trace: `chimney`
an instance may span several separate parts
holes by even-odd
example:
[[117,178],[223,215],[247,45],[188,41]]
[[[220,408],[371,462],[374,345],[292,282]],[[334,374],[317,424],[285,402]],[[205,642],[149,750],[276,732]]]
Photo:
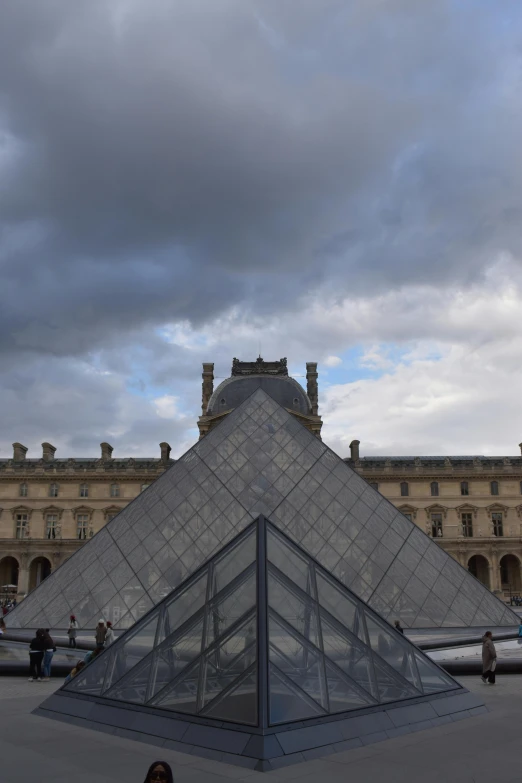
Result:
[[353,440],[350,444],[351,459],[354,463],[359,461],[359,451],[360,441],[358,440]]
[[42,446],[42,457],[45,462],[50,462],[54,460],[54,456],[56,451],[56,447],[49,443],[45,442],[41,444]]
[[318,415],[318,384],[317,380],[318,376],[317,369],[317,363],[307,362],[306,365],[307,392],[312,408],[312,415]]
[[20,443],[16,442],[12,444],[13,448],[13,460],[18,462],[26,460],[26,454],[29,449]]
[[202,382],[202,415],[205,416],[207,411],[208,405],[213,392],[214,370],[214,363],[203,363]]
[[112,457],[113,448],[110,444],[106,442],[102,442],[100,445],[101,449],[101,458],[103,461],[110,460]]
[[161,461],[164,462],[168,462],[170,457],[171,449],[170,445],[166,442],[163,442],[158,445],[160,445],[161,453]]

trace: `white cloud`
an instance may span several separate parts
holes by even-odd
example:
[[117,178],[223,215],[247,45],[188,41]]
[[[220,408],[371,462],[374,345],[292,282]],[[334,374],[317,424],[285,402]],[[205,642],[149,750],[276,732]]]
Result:
[[161,418],[168,419],[181,419],[185,418],[185,415],[180,413],[178,403],[179,405],[179,397],[167,394],[153,400],[157,415]]
[[333,368],[338,366],[342,364],[342,360],[341,358],[337,356],[331,355],[326,358],[323,363],[325,366]]

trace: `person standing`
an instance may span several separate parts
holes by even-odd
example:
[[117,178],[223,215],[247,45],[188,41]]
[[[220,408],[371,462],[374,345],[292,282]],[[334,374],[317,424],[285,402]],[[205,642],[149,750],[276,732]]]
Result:
[[107,628],[103,619],[100,619],[96,628],[95,635],[96,646],[100,649],[104,647],[107,630]]
[[74,615],[70,615],[70,621],[67,633],[69,638],[69,648],[76,648],[76,639],[78,627],[78,623]]
[[115,635],[112,627],[112,623],[109,621],[107,621],[106,626],[107,626],[104,646],[107,647],[114,641],[115,637]]
[[40,681],[42,680],[42,664],[45,648],[45,633],[42,629],[38,629],[35,636],[30,643],[29,649],[30,665],[30,674],[29,681],[31,682],[35,680]]
[[395,629],[402,634],[404,634],[404,630],[401,625],[399,620],[396,620],[394,623]]
[[144,783],[174,783],[174,780],[172,770],[169,764],[163,761],[155,761],[149,768]]
[[51,672],[51,663],[53,656],[56,651],[56,646],[52,638],[49,633],[49,629],[45,629],[45,647],[43,661],[43,681],[49,681]]
[[483,669],[481,678],[484,683],[495,684],[495,672],[497,660],[497,656],[495,646],[492,640],[492,633],[488,630],[484,635],[482,640],[483,644],[482,649],[482,659]]

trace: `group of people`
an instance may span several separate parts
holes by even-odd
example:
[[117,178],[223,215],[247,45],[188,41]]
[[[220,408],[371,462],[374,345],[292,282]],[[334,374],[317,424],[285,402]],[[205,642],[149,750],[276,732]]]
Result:
[[31,640],[29,648],[30,668],[30,674],[29,681],[49,681],[51,673],[51,664],[53,656],[56,651],[56,646],[48,630],[41,628],[36,631],[35,637]]
[[8,614],[11,610],[15,608],[17,603],[16,598],[12,599],[6,599],[2,602],[1,606],[2,610],[2,616],[4,616]]
[[[88,652],[83,659],[79,659],[65,681],[66,684],[81,671],[85,665],[91,661],[114,641],[115,637],[111,622],[100,619],[96,627],[95,634],[95,641],[96,645],[94,650]],[[78,623],[75,616],[71,614],[68,631],[69,641],[69,647],[76,648],[76,640],[78,628]]]
[[510,605],[521,606],[522,606],[522,596],[518,595],[512,595],[510,598]]

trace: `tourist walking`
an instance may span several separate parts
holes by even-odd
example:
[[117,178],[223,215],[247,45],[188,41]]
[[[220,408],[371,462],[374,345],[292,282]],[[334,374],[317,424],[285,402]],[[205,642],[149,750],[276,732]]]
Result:
[[95,633],[95,638],[96,644],[98,648],[103,648],[105,641],[107,630],[107,628],[103,619],[100,619],[96,628]]
[[76,639],[78,627],[78,623],[74,615],[70,615],[70,621],[67,633],[69,638],[69,648],[76,648]]
[[49,633],[49,629],[45,629],[45,647],[43,661],[43,681],[50,681],[51,669],[51,663],[53,656],[56,651],[56,646],[52,638]]
[[30,665],[30,674],[29,681],[31,682],[35,680],[40,681],[42,680],[42,663],[44,655],[46,641],[45,640],[45,633],[42,629],[38,629],[35,636],[30,643],[29,649]]
[[172,770],[169,764],[163,761],[155,761],[150,767],[147,773],[144,783],[174,783],[174,780]]
[[492,633],[487,630],[482,639],[482,680],[484,683],[495,684],[495,673],[497,661],[497,656],[495,646],[492,640]]
[[105,645],[103,646],[107,647],[114,641],[115,637],[115,635],[112,627],[112,623],[109,621],[107,621],[106,626],[107,626],[105,640]]

